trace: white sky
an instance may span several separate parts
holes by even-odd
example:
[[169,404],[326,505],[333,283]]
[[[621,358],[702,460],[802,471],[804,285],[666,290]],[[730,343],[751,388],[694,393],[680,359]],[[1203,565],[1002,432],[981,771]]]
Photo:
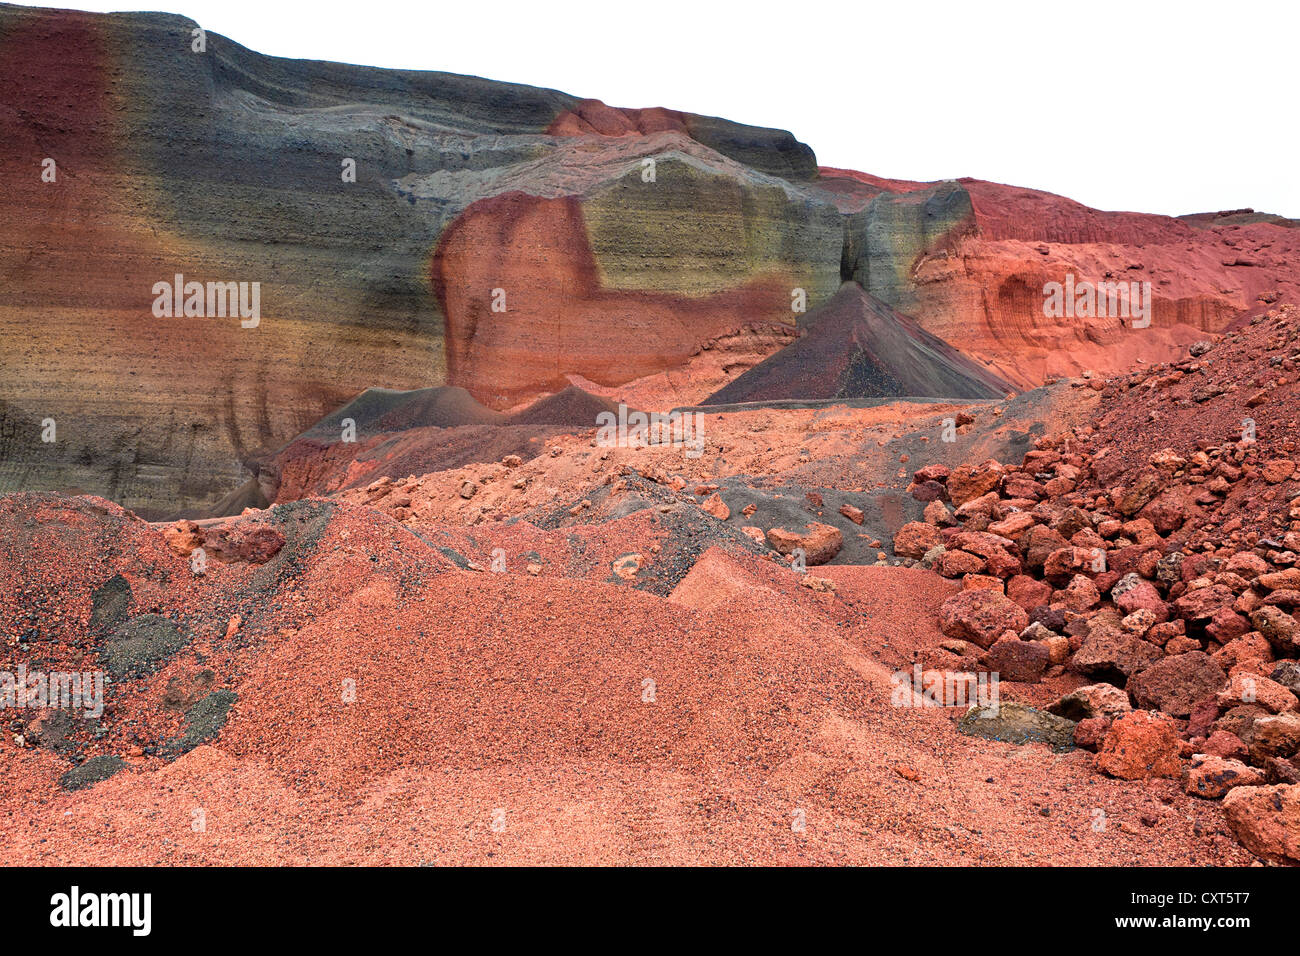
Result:
[[[1293,1],[1091,0],[1085,3],[916,0],[792,3],[697,0],[308,0],[163,0],[167,8],[264,54],[463,73],[557,89],[624,107],[661,106],[789,130],[815,149],[820,164],[847,167],[896,178],[928,180],[968,176],[1055,191],[1095,207],[1175,214],[1246,207],[1300,218],[1300,180],[1295,123],[1300,5]],[[130,4],[75,0],[74,7],[103,11],[134,8]]]

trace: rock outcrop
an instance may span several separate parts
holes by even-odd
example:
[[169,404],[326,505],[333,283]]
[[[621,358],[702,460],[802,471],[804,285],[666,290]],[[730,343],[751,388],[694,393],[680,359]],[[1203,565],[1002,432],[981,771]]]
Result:
[[[464,76],[268,58],[211,32],[198,47],[193,20],[162,14],[94,14],[0,6],[0,177],[0,270],[7,294],[0,306],[0,488],[101,493],[152,518],[207,511],[248,485],[251,461],[289,440],[366,388],[461,387],[492,410],[509,411],[573,384],[595,391],[629,388],[641,407],[666,408],[708,395],[683,396],[671,377],[731,380],[790,340],[801,316],[820,317],[790,357],[756,372],[765,393],[797,393],[801,358],[831,352],[836,374],[817,377],[818,393],[973,395],[1081,371],[1116,372],[1138,358],[1160,363],[1232,321],[1299,293],[1300,233],[1289,220],[1249,212],[1181,218],[1100,212],[1046,193],[970,180],[923,184],[817,167],[813,151],[790,134],[667,109],[621,109],[558,92]],[[1141,329],[1117,318],[1045,319],[1044,285],[1065,278],[1151,282],[1152,325]],[[185,282],[245,284],[247,319],[185,292]],[[156,287],[177,283],[198,314],[155,315]],[[860,286],[849,331],[825,320],[845,280]]]

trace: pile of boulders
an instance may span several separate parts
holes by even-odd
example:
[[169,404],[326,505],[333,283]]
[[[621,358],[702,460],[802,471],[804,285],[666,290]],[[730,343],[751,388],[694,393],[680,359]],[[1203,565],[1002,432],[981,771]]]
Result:
[[[955,466],[929,465],[914,471],[911,492],[925,504],[924,520],[903,525],[893,540],[895,554],[961,583],[963,590],[938,608],[948,669],[997,672],[1004,681],[1033,681],[1072,673],[1087,683],[1051,704],[1047,711],[1074,721],[1074,745],[1094,751],[1099,771],[1120,778],[1176,777],[1191,795],[1223,800],[1229,821],[1244,844],[1267,859],[1300,861],[1300,592],[1300,457],[1286,454],[1293,441],[1230,440],[1207,443],[1188,454],[1161,447],[1121,472],[1099,464],[1112,454],[1095,423],[1056,437],[1040,438],[1018,466],[989,461]],[[1279,507],[1229,515],[1228,501],[1267,501]]]

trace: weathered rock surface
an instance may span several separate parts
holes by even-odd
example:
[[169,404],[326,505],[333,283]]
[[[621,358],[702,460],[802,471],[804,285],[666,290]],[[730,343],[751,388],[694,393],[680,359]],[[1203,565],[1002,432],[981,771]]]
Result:
[[1181,770],[1178,755],[1178,731],[1173,719],[1163,714],[1146,711],[1134,711],[1117,718],[1112,724],[1096,757],[1096,768],[1111,776],[1131,780],[1153,777],[1176,777]]
[[1276,785],[1256,787],[1239,787],[1230,791],[1224,799],[1224,810],[1229,824],[1239,840],[1249,849],[1260,856],[1276,862],[1300,863],[1300,785]]
[[[155,519],[208,510],[243,488],[245,504],[260,506],[248,465],[368,388],[463,387],[486,406],[505,411],[575,383],[621,389],[703,363],[724,379],[764,365],[736,389],[747,394],[790,394],[789,376],[831,359],[804,388],[820,395],[990,394],[1090,368],[1108,372],[1139,358],[1161,362],[1267,300],[1296,295],[1300,232],[1276,216],[1170,218],[1095,211],[1051,194],[969,180],[919,184],[818,167],[811,149],[785,133],[667,109],[620,109],[562,93],[464,76],[268,58],[210,32],[203,53],[191,50],[193,21],[165,14],[92,14],[0,6],[0,237],[6,296],[0,310],[1,489],[71,490],[105,495]],[[1131,329],[1122,319],[1045,319],[1042,288],[1069,272],[1095,282],[1112,274],[1154,283],[1152,327]],[[243,329],[238,318],[154,317],[155,286],[179,275],[192,282],[259,283],[259,324]],[[787,358],[762,363],[799,331],[808,332]],[[729,339],[739,343],[736,363],[707,357]],[[1179,505],[1166,503],[1152,518],[1179,520]],[[56,162],[55,182],[41,181],[42,160]],[[41,441],[47,419],[57,424],[57,439]]]
[[997,705],[982,707],[973,705],[957,724],[958,731],[968,735],[1020,745],[1031,743],[1045,743],[1055,751],[1072,750],[1075,722],[1017,703],[1003,702]]
[[940,629],[945,636],[968,641],[988,649],[1004,632],[1018,633],[1028,625],[1028,616],[1023,609],[1000,593],[984,588],[964,591],[948,599],[939,609]]

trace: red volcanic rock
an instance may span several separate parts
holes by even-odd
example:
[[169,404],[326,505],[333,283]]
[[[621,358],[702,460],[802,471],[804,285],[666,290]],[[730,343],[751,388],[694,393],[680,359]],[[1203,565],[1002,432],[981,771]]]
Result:
[[1218,692],[1217,699],[1221,708],[1228,708],[1244,703],[1253,703],[1261,706],[1272,714],[1295,710],[1297,706],[1297,697],[1287,688],[1265,676],[1251,673],[1238,672],[1233,674],[1227,686]]
[[916,470],[913,474],[913,480],[917,483],[922,483],[930,481],[934,481],[942,483],[946,481],[950,474],[950,470],[947,466],[940,464],[930,464]]
[[1119,530],[1124,536],[1134,539],[1138,544],[1149,544],[1161,541],[1161,536],[1151,521],[1144,518],[1140,518],[1123,523]]
[[1044,561],[1043,570],[1044,577],[1058,585],[1065,586],[1075,575],[1096,576],[1105,570],[1105,552],[1097,548],[1066,547],[1051,552]]
[[161,529],[164,538],[175,553],[182,556],[187,556],[203,544],[203,535],[199,525],[193,521],[183,520],[175,522]]
[[1238,552],[1232,556],[1224,567],[1224,570],[1239,575],[1247,580],[1253,580],[1267,573],[1270,566],[1264,559],[1251,552]]
[[960,505],[995,490],[1001,482],[1003,471],[1002,467],[997,461],[989,460],[979,465],[963,464],[954,469],[947,478],[946,487],[953,504]]
[[1049,603],[1053,590],[1051,586],[1026,575],[1014,575],[1006,581],[1006,595],[1012,600],[1027,611],[1031,611],[1038,607]]
[[1240,761],[1207,754],[1198,754],[1193,757],[1184,774],[1184,791],[1190,794],[1208,799],[1220,799],[1236,787],[1252,787],[1264,783],[1263,775]]
[[1169,607],[1152,584],[1133,573],[1128,573],[1111,590],[1111,595],[1116,604],[1126,615],[1143,609],[1153,614],[1155,623],[1163,623],[1169,619]]
[[1107,683],[1098,683],[1077,688],[1048,706],[1048,711],[1072,720],[1081,720],[1100,717],[1111,719],[1132,711],[1128,695],[1119,688]]
[[184,520],[162,527],[162,533],[170,548],[178,555],[187,556],[201,547],[205,555],[223,563],[241,562],[262,564],[274,557],[286,543],[283,534],[274,526],[260,521],[244,519],[226,523],[208,523],[204,525]]
[[1289,758],[1300,752],[1300,715],[1290,711],[1277,714],[1268,714],[1264,707],[1249,703],[1250,724],[1241,732],[1242,739],[1247,745],[1251,762],[1260,766],[1269,758],[1276,757]]
[[1122,617],[1118,623],[1122,629],[1139,637],[1145,637],[1155,625],[1155,615],[1150,610],[1140,609]]
[[716,492],[708,497],[701,505],[701,509],[721,521],[727,520],[730,516],[730,509]]
[[1131,780],[1159,777],[1176,777],[1180,774],[1179,747],[1177,726],[1170,716],[1146,711],[1135,711],[1117,718],[1112,724],[1095,759],[1096,767],[1109,776]]
[[1115,672],[1131,676],[1164,656],[1161,649],[1152,643],[1140,639],[1115,627],[1104,624],[1092,628],[1079,647],[1071,661],[1071,668],[1081,674],[1102,676]]
[[1061,600],[1067,609],[1077,612],[1083,612],[1094,608],[1100,600],[1100,594],[1095,584],[1088,578],[1082,575],[1076,575],[1060,593]]
[[222,544],[222,550],[232,553],[235,558],[257,564],[264,563],[280,551],[286,541],[283,535],[277,528],[264,523],[244,521],[236,524],[225,532]]
[[1150,521],[1156,531],[1162,534],[1168,534],[1178,530],[1187,520],[1189,509],[1182,494],[1178,492],[1171,492],[1159,496],[1144,507],[1141,512],[1142,516]]
[[1214,653],[1214,657],[1221,666],[1229,669],[1236,664],[1251,661],[1270,663],[1273,658],[1270,646],[1265,638],[1257,632],[1252,632],[1230,641]]
[[1134,675],[1127,686],[1133,699],[1139,707],[1161,711],[1179,717],[1189,716],[1197,702],[1218,692],[1227,678],[1221,667],[1201,650],[1188,653],[1165,657]]
[[1035,517],[1027,512],[1019,511],[1011,514],[1005,518],[989,525],[988,532],[1005,538],[1015,539],[1037,523]]
[[1233,789],[1224,797],[1223,808],[1229,825],[1242,844],[1258,855],[1274,862],[1300,863],[1300,785],[1279,784],[1271,786],[1249,787],[1244,786]]
[[942,483],[935,481],[927,481],[913,484],[909,487],[909,492],[915,500],[929,502],[947,500],[948,494],[946,487]]
[[845,503],[840,506],[839,513],[857,525],[862,525],[864,521],[864,512],[860,509],[852,505]]
[[1275,653],[1293,657],[1300,649],[1300,623],[1291,615],[1271,606],[1267,606],[1250,613],[1251,624],[1268,642]]
[[1276,459],[1264,463],[1261,470],[1261,474],[1265,481],[1271,484],[1281,483],[1291,477],[1295,471],[1295,464],[1291,460],[1283,459]]
[[1023,534],[1019,541],[1026,565],[1030,569],[1041,570],[1050,554],[1068,545],[1067,540],[1058,532],[1046,526],[1036,525]]
[[1193,590],[1176,600],[1172,606],[1176,617],[1188,622],[1208,622],[1222,608],[1230,608],[1236,596],[1224,585],[1214,585]]
[[1014,541],[986,532],[968,531],[958,533],[951,538],[950,546],[983,557],[989,574],[1005,578],[1017,573],[1021,570],[1021,564]]
[[1002,493],[1006,498],[1024,499],[1036,501],[1044,496],[1044,485],[1032,479],[1021,477],[1009,477],[1003,482]]
[[996,491],[970,499],[956,509],[954,514],[960,519],[965,520],[969,518],[980,517],[987,519],[991,519],[1002,500]]
[[1000,593],[986,589],[978,589],[962,592],[946,600],[939,610],[940,629],[946,637],[969,641],[983,648],[988,648],[1006,631],[1018,633],[1028,625],[1028,616],[1023,609]]
[[1205,742],[1202,747],[1204,753],[1227,759],[1244,759],[1248,754],[1247,748],[1243,741],[1235,735],[1224,731],[1214,731]]
[[1300,590],[1300,568],[1294,567],[1278,572],[1262,574],[1258,577],[1256,584],[1272,590]]
[[936,567],[940,574],[945,577],[952,578],[981,573],[985,568],[986,562],[982,557],[958,550],[949,550],[941,554]]
[[1206,628],[1206,632],[1216,641],[1225,645],[1250,631],[1250,625],[1247,619],[1230,608],[1221,608],[1215,612]]
[[1034,682],[1040,680],[1049,665],[1049,650],[1043,643],[1012,638],[997,641],[979,657],[980,666],[998,674],[1002,680],[1022,682]]
[[1079,748],[1095,752],[1102,744],[1111,724],[1111,719],[1104,717],[1089,717],[1081,720],[1076,724],[1073,740],[1074,744]]
[[942,543],[942,537],[938,528],[925,522],[908,522],[901,527],[893,539],[893,549],[896,555],[904,557],[919,558],[936,546]]
[[1051,527],[1065,538],[1071,539],[1082,531],[1092,529],[1092,521],[1089,515],[1083,509],[1072,506],[1063,510],[1059,516],[1052,522]]
[[1149,641],[1159,646],[1165,646],[1174,639],[1185,635],[1185,623],[1181,621],[1174,621],[1154,625],[1143,637]]
[[771,528],[767,533],[767,538],[772,547],[781,554],[790,555],[797,549],[803,549],[807,565],[817,565],[824,564],[833,559],[839,552],[843,543],[842,533],[836,527],[816,522],[809,522],[804,533],[793,532],[782,528]]
[[1131,517],[1155,498],[1164,487],[1165,481],[1154,469],[1148,469],[1137,477],[1130,485],[1122,490],[1116,504],[1117,510],[1126,517]]
[[957,522],[949,510],[942,502],[936,501],[928,504],[923,512],[924,520],[928,523],[941,527],[951,527]]

